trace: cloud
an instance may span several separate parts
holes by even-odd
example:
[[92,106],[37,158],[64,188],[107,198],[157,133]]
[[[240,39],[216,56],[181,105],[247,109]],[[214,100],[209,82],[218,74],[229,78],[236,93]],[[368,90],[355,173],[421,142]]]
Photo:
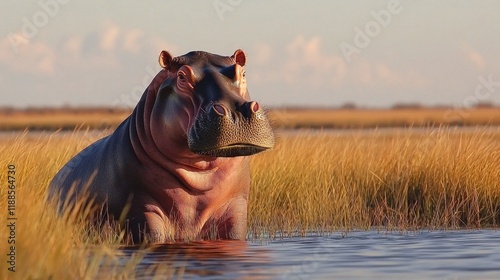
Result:
[[40,41],[33,40],[26,46],[18,50],[17,55],[13,51],[10,42],[8,38],[4,38],[0,43],[0,63],[10,71],[19,74],[25,73],[26,74],[37,74],[45,76],[48,75],[53,74],[55,69],[56,57],[54,50],[52,49],[46,44]]
[[143,31],[139,29],[135,28],[125,33],[124,38],[123,49],[131,53],[139,53],[141,49],[142,45],[142,43],[141,39],[143,36]]
[[284,67],[284,80],[289,85],[295,85],[298,83],[304,83],[304,79],[311,86],[315,88],[325,87],[330,88],[335,88],[342,82],[346,74],[347,66],[342,57],[328,53],[323,50],[322,41],[320,37],[314,37],[307,39],[303,36],[299,34],[286,48],[286,52],[287,58]]
[[478,51],[473,48],[468,44],[464,44],[461,49],[462,53],[465,55],[465,59],[467,60],[479,70],[483,70],[485,66],[485,62],[483,57]]
[[101,51],[105,52],[109,51],[118,52],[122,52],[130,54],[138,54],[142,52],[151,52],[149,51],[159,52],[164,49],[171,51],[173,55],[177,51],[177,47],[169,43],[162,38],[156,35],[146,34],[143,30],[138,28],[126,29],[113,22],[108,22],[103,23],[104,27],[99,34],[100,41],[99,46]]
[[65,44],[67,50],[81,51],[83,55],[93,56],[100,55],[116,55],[131,54],[136,55],[153,51],[158,53],[167,47],[176,48],[155,34],[147,34],[141,29],[137,28],[127,29],[115,23],[108,21],[102,24],[102,29],[86,34],[76,36],[68,39]]
[[74,35],[65,41],[63,45],[63,49],[68,52],[75,54],[80,54],[82,51],[83,42],[83,38],[82,36]]
[[[42,37],[32,39],[20,48],[16,54],[13,49],[9,37],[0,38],[0,62],[3,66],[5,72],[20,74],[25,74],[45,76],[55,74],[58,70],[64,72],[78,65],[79,68],[108,70],[121,68],[124,62],[123,57],[140,60],[146,58],[155,58],[163,48],[175,54],[178,48],[157,35],[148,36],[139,28],[126,29],[112,22],[104,22],[102,30],[84,34],[74,34],[62,39],[59,43],[44,41]],[[157,63],[152,59],[150,64]]]
[[374,70],[377,80],[378,80],[385,85],[391,87],[397,87],[401,88],[412,87],[421,87],[427,84],[426,79],[413,71],[397,70],[391,69],[388,64],[382,63],[378,63],[374,65]]
[[253,59],[251,63],[253,68],[258,70],[250,73],[253,81],[259,84],[273,83],[298,88],[305,88],[313,89],[318,92],[325,92],[341,90],[348,88],[413,88],[428,85],[428,79],[413,69],[401,68],[376,59],[358,58],[355,63],[347,64],[342,56],[329,52],[324,47],[321,37],[315,36],[309,38],[299,35],[294,38],[284,47],[284,51],[278,52],[267,44],[263,43],[256,44],[253,50],[255,54],[255,67]]
[[354,63],[350,64],[346,72],[346,77],[343,84],[352,87],[379,88],[413,88],[426,86],[429,82],[428,78],[419,73],[413,69],[411,69],[396,67],[385,62],[371,59],[371,60],[360,58]]
[[105,28],[102,33],[101,31],[100,38],[100,43],[99,45],[102,50],[107,51],[111,51],[115,50],[117,41],[120,35],[120,27],[116,24],[111,22],[107,22]]

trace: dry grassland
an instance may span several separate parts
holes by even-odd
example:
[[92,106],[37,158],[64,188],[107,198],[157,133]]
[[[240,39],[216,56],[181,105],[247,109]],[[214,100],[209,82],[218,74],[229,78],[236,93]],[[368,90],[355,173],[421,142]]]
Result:
[[[271,109],[267,111],[273,121],[274,126],[278,128],[364,128],[387,127],[424,127],[455,126],[500,125],[500,108],[487,108],[478,108],[456,109],[450,108],[407,108],[382,110],[366,109]],[[0,110],[0,130],[23,130],[27,128],[31,130],[55,130],[59,129],[72,130],[77,127],[90,128],[104,128],[115,127],[129,115],[132,110],[126,109],[35,109],[23,111],[15,110]]]
[[400,109],[375,110],[373,109],[326,109],[322,110],[312,109],[274,109],[269,112],[276,126],[283,128],[365,128],[388,127],[426,127],[455,126],[500,125],[500,108],[477,108],[473,109],[435,108],[404,108]]

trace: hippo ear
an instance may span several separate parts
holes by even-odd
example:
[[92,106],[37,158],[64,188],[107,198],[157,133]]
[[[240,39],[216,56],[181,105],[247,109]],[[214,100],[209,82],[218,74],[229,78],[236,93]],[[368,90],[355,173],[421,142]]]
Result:
[[246,56],[243,50],[239,49],[235,51],[235,52],[232,56],[233,59],[235,59],[236,63],[241,66],[244,66],[246,62]]
[[159,58],[159,62],[160,66],[164,69],[170,69],[168,68],[172,65],[172,61],[173,59],[170,53],[164,50],[160,53]]

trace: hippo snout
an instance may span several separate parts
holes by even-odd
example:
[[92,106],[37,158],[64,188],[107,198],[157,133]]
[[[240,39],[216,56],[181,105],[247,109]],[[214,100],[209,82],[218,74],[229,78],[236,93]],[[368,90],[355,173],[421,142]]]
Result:
[[196,121],[189,131],[188,136],[188,146],[191,151],[198,154],[220,157],[230,157],[251,155],[273,147],[274,145],[274,135],[265,112],[257,102],[253,101],[245,102],[240,105],[235,104],[234,108],[222,103],[214,103],[210,105],[210,109],[198,117]]

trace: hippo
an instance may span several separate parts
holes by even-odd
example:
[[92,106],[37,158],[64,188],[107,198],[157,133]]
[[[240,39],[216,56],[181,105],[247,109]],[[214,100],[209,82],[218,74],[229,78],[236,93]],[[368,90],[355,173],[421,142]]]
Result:
[[69,205],[75,205],[77,200],[96,207],[100,218],[117,221],[124,221],[134,243],[146,241],[156,243],[162,243],[173,237],[177,240],[196,239],[222,239],[245,240],[247,232],[247,205],[250,183],[249,156],[274,147],[275,140],[272,128],[264,110],[256,101],[251,101],[247,88],[245,68],[246,54],[238,48],[232,56],[223,56],[201,51],[193,51],[175,58],[167,51],[160,52],[159,63],[162,68],[149,85],[131,114],[118,126],[114,132],[90,145],[65,164],[52,180],[49,187],[48,198],[58,201],[60,211],[69,211]]

